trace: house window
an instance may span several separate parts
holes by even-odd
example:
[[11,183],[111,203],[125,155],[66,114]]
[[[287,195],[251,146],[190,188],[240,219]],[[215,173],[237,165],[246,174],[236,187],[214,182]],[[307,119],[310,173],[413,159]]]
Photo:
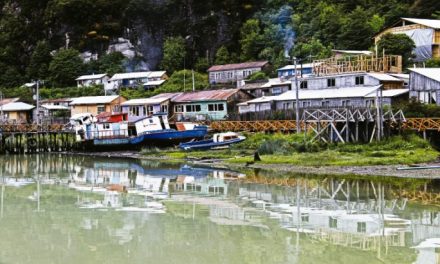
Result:
[[306,81],[301,81],[300,84],[300,89],[307,89],[308,87],[308,82]]
[[310,101],[306,101],[302,103],[303,107],[303,108],[310,107],[311,106],[311,102]]
[[184,111],[183,105],[176,105],[175,108],[175,112],[180,113],[184,112],[183,109]]
[[97,108],[97,113],[99,114],[105,112],[105,106],[103,105],[98,105]]
[[322,101],[321,103],[322,107],[329,107],[330,105],[330,101]]
[[289,109],[290,107],[290,103],[283,103],[283,109]]
[[347,107],[351,105],[351,104],[350,100],[342,100],[342,105],[343,107]]
[[356,76],[355,79],[355,84],[358,85],[364,85],[364,76]]
[[188,112],[200,112],[201,110],[201,105],[186,105],[185,109],[187,113]]
[[161,112],[166,113],[168,112],[168,105],[161,105]]
[[329,78],[331,79],[327,79],[327,86],[330,87],[335,87],[336,86],[335,83],[335,78]]
[[332,217],[329,217],[329,227],[332,228],[337,228],[337,219]]
[[106,123],[103,124],[103,129],[110,129],[110,124]]
[[272,94],[274,95],[278,95],[282,93],[282,91],[281,87],[274,87],[272,90]]
[[139,116],[139,107],[135,106],[130,106],[129,110],[130,114],[130,115],[135,116]]
[[224,111],[224,104],[222,103],[218,104],[208,104],[208,111],[212,112],[217,111]]
[[358,222],[357,225],[357,232],[360,233],[366,233],[366,222]]
[[150,115],[154,113],[154,109],[153,106],[149,105],[147,107],[147,115]]
[[307,214],[302,214],[301,217],[301,222],[308,223],[309,221],[309,215]]
[[370,99],[365,101],[365,105],[367,108],[372,107],[376,106],[375,105],[374,99]]

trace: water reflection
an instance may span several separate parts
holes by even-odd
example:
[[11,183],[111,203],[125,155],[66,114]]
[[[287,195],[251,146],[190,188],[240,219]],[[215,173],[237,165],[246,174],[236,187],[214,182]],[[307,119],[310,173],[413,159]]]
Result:
[[[10,253],[0,257],[0,262],[28,262],[37,252],[29,251],[24,259],[17,253],[35,245],[30,242],[20,244],[24,238],[37,233],[44,242],[63,252],[67,250],[74,258],[71,262],[76,264],[82,254],[85,261],[114,263],[118,261],[136,263],[152,256],[160,262],[221,263],[376,263],[438,263],[440,242],[440,218],[436,204],[439,195],[438,182],[430,180],[355,179],[326,177],[303,177],[280,175],[269,177],[262,172],[243,174],[238,172],[200,167],[162,164],[143,161],[52,155],[35,156],[2,156],[0,206],[0,236],[8,238],[10,243],[0,242]],[[62,257],[52,251],[52,255],[35,259],[33,263],[47,262],[50,257]],[[65,238],[65,243],[58,243],[57,234]],[[171,248],[175,253],[167,254]]]

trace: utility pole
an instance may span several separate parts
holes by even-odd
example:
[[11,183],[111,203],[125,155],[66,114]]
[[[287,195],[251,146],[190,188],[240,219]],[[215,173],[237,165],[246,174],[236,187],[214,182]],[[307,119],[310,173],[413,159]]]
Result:
[[192,90],[194,93],[195,89],[195,80],[194,71],[192,68]]
[[0,90],[0,109],[1,121],[0,119],[2,126],[4,122],[4,118],[3,105],[3,94]]
[[296,102],[295,104],[296,108],[295,110],[296,114],[296,127],[297,133],[300,133],[301,131],[299,115],[299,91],[298,82],[297,65],[297,59],[298,58],[294,57],[295,79],[295,84]]
[[37,80],[36,83],[36,109],[37,115],[36,113],[37,122],[38,127],[40,124],[40,117],[39,100],[39,82],[41,81]]

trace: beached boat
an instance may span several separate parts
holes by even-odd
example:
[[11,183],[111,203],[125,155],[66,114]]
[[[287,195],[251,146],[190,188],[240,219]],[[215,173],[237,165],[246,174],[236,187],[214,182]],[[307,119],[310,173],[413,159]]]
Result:
[[245,137],[233,132],[228,132],[224,133],[220,133],[214,134],[212,138],[208,140],[194,141],[192,142],[182,143],[178,146],[182,149],[187,150],[201,150],[221,148],[228,147],[232,144],[235,144],[243,141],[247,138]]
[[182,130],[171,129],[168,122],[166,114],[155,114],[138,120],[131,124],[128,121],[128,116],[125,112],[115,114],[102,114],[95,117],[90,114],[83,114],[71,117],[71,122],[74,126],[76,134],[76,140],[81,149],[85,151],[140,149],[144,147],[165,146],[172,146],[181,143],[204,138],[207,133],[207,126],[202,126],[194,125],[192,129]]

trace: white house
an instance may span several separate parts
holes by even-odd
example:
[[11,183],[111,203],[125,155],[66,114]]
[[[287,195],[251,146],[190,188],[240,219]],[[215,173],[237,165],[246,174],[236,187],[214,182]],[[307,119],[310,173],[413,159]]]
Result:
[[137,87],[142,86],[145,88],[155,88],[163,84],[168,78],[166,71],[146,71],[144,72],[118,73],[113,76],[109,80],[109,84],[106,88],[106,90],[113,90],[118,89],[121,87]]
[[439,97],[440,99],[440,68],[410,68],[410,81],[409,79],[410,96],[417,98],[420,102],[429,103],[435,103],[440,106]]
[[79,76],[76,80],[77,82],[77,87],[87,87],[95,85],[107,85],[108,83],[109,78],[106,73],[102,74],[96,74]]

